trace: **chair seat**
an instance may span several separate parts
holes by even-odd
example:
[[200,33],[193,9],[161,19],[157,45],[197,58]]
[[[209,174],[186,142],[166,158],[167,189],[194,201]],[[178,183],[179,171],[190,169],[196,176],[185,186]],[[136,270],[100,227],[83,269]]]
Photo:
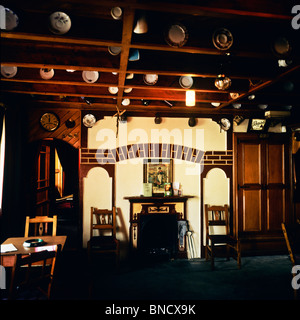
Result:
[[117,249],[118,242],[117,238],[116,240],[113,236],[93,236],[90,240],[90,247],[95,249],[99,249],[112,250]]

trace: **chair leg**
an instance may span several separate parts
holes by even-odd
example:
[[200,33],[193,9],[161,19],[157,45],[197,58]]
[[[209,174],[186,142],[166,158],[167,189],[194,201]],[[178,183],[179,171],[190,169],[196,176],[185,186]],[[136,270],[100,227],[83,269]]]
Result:
[[116,269],[118,272],[119,268],[120,258],[119,249],[115,254],[115,261]]
[[215,243],[211,242],[211,270],[214,270],[214,244]]
[[87,252],[88,260],[88,264],[91,265],[91,249],[90,242],[88,242],[87,245]]
[[207,262],[208,259],[208,243],[205,247],[205,258]]
[[241,267],[241,254],[240,243],[238,239],[237,245],[237,249],[236,247],[237,253],[237,257],[238,269],[242,268]]
[[228,262],[230,259],[230,247],[227,243],[226,246],[226,256]]

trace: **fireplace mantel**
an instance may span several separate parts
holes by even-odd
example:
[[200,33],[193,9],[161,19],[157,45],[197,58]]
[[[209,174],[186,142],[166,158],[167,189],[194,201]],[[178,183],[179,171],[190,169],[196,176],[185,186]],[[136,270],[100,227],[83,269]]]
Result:
[[132,203],[138,203],[157,202],[163,203],[174,202],[186,202],[189,198],[193,198],[195,196],[191,196],[188,195],[184,196],[168,196],[154,197],[136,196],[132,196],[124,197],[124,199],[128,200]]
[[[140,230],[140,219],[141,215],[176,215],[178,221],[186,221],[186,204],[187,200],[195,196],[184,195],[186,196],[151,197],[137,196],[128,196],[123,198],[130,202],[130,247],[133,253],[138,251]],[[183,245],[178,244],[178,257],[187,258],[186,244],[185,240]]]

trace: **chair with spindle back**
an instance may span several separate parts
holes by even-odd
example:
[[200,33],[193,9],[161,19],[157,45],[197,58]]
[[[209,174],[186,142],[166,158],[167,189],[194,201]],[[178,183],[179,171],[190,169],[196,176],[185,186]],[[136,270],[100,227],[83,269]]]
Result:
[[[228,261],[231,251],[235,252],[234,256],[237,260],[238,266],[239,269],[241,266],[241,256],[240,243],[239,239],[235,239],[234,237],[230,235],[229,217],[228,210],[228,205],[220,206],[210,206],[206,204],[205,207],[206,234],[206,241],[205,254],[206,260],[211,259],[211,269],[214,270],[214,260],[216,253],[216,244],[217,246],[221,245],[226,246],[227,257]],[[225,227],[225,232],[221,234],[217,234],[215,230],[212,229],[216,227]]]
[[31,219],[28,215],[26,218],[25,231],[24,236],[28,238],[29,234],[30,225],[34,224],[34,236],[38,236],[47,235],[49,231],[48,224],[48,223],[52,223],[52,236],[56,236],[57,226],[57,217],[55,214],[53,217],[43,216],[37,216]]
[[[91,206],[91,218],[90,235],[90,239],[88,242],[88,255],[90,263],[93,255],[94,254],[114,254],[117,268],[119,264],[119,240],[116,239],[116,206],[112,210],[108,210],[98,209]],[[94,235],[94,231],[98,231],[99,235]]]
[[[56,250],[52,251],[43,250],[43,251],[31,253],[30,255],[23,256],[22,254],[18,254],[12,269],[12,274],[8,298],[9,300],[21,298],[22,299],[38,299],[38,293],[33,289],[37,289],[45,295],[47,299],[51,299],[51,291],[54,279],[55,271],[55,266],[61,250],[61,245],[57,245]],[[31,268],[34,266],[41,266],[38,268]]]

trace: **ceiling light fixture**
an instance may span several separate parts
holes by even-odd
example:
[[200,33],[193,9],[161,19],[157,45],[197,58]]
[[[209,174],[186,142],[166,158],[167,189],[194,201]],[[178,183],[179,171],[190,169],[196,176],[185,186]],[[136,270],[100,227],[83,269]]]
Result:
[[211,105],[215,107],[221,106],[219,105],[222,103],[217,102],[211,102]]
[[141,15],[138,19],[136,25],[134,29],[134,33],[138,34],[142,34],[147,33],[148,29],[148,26],[147,21],[145,15]]
[[231,85],[231,79],[227,77],[223,74],[219,74],[217,78],[215,80],[215,86],[220,90],[227,90]]
[[186,93],[186,106],[190,107],[195,106],[196,101],[195,92],[194,90],[187,90]]
[[278,62],[278,66],[281,67],[287,67],[292,64],[292,60],[287,60],[279,59]]
[[242,103],[234,103],[232,104],[235,109],[240,109],[242,105],[240,104]]

